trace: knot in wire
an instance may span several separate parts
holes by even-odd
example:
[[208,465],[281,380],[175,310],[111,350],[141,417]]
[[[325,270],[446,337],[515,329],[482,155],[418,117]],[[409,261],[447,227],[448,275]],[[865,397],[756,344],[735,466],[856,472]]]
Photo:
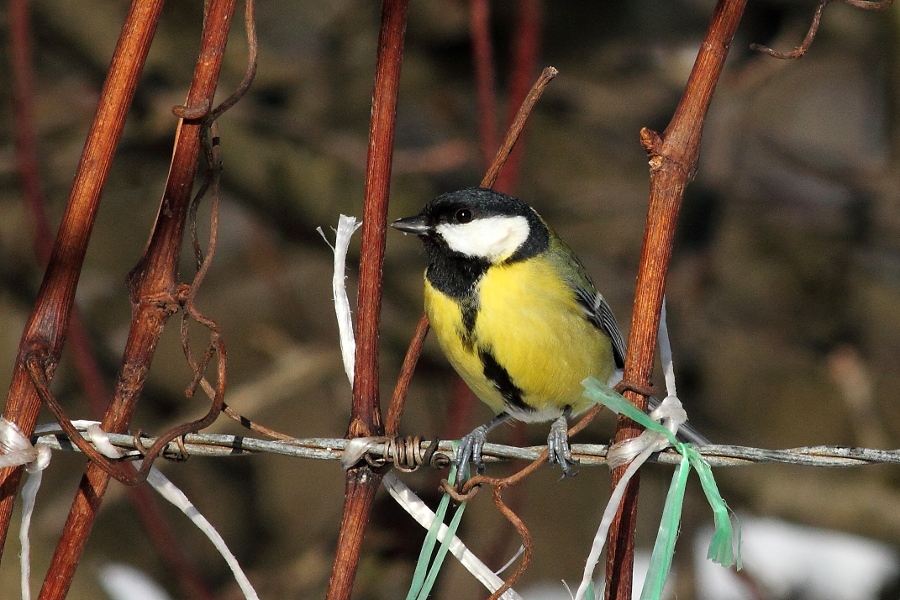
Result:
[[458,489],[446,479],[442,479],[439,488],[440,490],[450,496],[453,501],[461,504],[472,500],[476,494],[480,491],[482,483],[498,483],[497,479],[490,479],[482,475],[477,475],[468,480]]
[[657,395],[659,393],[659,389],[651,383],[649,384],[644,384],[624,379],[623,379],[615,385],[613,389],[620,394],[622,394],[626,391],[631,391],[643,396],[648,397]]
[[344,469],[349,469],[363,460],[371,467],[377,469],[390,464],[405,472],[412,472],[425,465],[435,468],[444,468],[450,465],[450,459],[446,454],[438,452],[439,438],[435,437],[424,449],[422,436],[392,437],[378,436],[380,437],[363,437],[350,440],[344,450],[341,460]]
[[[183,462],[188,460],[191,456],[185,445],[184,436],[182,435],[177,437],[173,440],[176,444],[178,448],[178,453],[163,452],[161,455],[163,458],[177,462]],[[132,435],[134,447],[141,456],[147,458],[150,449],[145,446],[143,442],[143,432],[139,429]]]
[[425,465],[436,468],[442,468],[448,466],[450,461],[446,455],[437,453],[439,438],[435,437],[427,446],[422,448],[422,436],[411,436],[388,438],[384,443],[381,457],[375,457],[368,452],[363,456],[369,465],[376,468],[392,463],[396,469],[406,472],[417,471],[420,466]]
[[185,120],[186,121],[202,121],[211,113],[211,102],[207,99],[194,106],[182,105],[177,105],[172,108],[172,112],[175,116]]

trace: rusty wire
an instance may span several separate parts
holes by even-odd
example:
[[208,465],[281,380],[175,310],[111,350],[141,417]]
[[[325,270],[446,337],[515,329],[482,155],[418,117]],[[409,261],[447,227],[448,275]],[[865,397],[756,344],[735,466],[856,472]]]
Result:
[[424,466],[440,469],[448,467],[451,461],[447,454],[438,452],[440,440],[434,437],[426,446],[421,436],[413,436],[401,437],[386,437],[378,455],[368,452],[363,456],[366,463],[376,469],[391,465],[404,472],[413,472]]

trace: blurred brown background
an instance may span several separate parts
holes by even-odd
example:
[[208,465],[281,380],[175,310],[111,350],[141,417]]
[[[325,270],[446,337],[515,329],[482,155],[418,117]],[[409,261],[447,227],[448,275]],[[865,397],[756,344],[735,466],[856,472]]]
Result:
[[[898,7],[878,14],[831,4],[811,52],[800,61],[783,62],[749,51],[751,41],[789,50],[802,40],[814,6],[806,1],[751,1],[705,129],[700,172],[687,193],[669,277],[668,298],[679,390],[693,422],[715,442],[768,447],[833,444],[897,447],[900,427],[893,397],[900,384],[900,170],[897,161]],[[219,121],[224,163],[220,248],[197,302],[223,328],[229,355],[229,404],[247,416],[297,437],[342,437],[349,417],[349,386],[343,377],[331,300],[331,253],[314,228],[335,226],[340,213],[360,216],[379,6],[366,1],[296,2],[272,0],[257,7],[261,51],[258,76],[247,97]],[[640,127],[664,128],[679,97],[713,5],[712,0],[648,0],[614,3],[577,1],[543,4],[539,65],[560,69],[529,123],[516,195],[534,205],[579,254],[627,330],[646,210],[647,165],[637,138]],[[124,283],[146,242],[164,183],[176,121],[170,107],[183,101],[196,56],[203,3],[172,3],[166,8],[105,193],[78,293],[98,359],[113,382],[131,314]],[[200,459],[162,466],[222,532],[264,598],[318,598],[324,595],[343,501],[343,478],[338,464],[273,457]],[[412,214],[438,193],[478,183],[483,171],[478,142],[467,1],[413,2],[411,7],[400,97],[391,219]],[[127,5],[122,0],[38,0],[33,3],[38,122],[45,187],[56,226]],[[731,508],[900,542],[900,478],[895,467],[842,470],[763,466],[716,472]],[[609,487],[606,470],[583,468],[577,478],[558,483],[558,473],[544,469],[521,490],[521,513],[535,536],[537,556],[520,589],[543,580],[576,582]],[[20,334],[41,278],[15,172],[8,84],[0,96],[0,375],[9,378]],[[173,598],[187,597],[160,560],[120,486],[112,486],[69,597],[103,598],[95,574],[109,560],[134,564],[167,586]],[[417,241],[388,233],[381,375],[387,397],[419,314],[424,256]],[[401,511],[384,500],[369,533],[355,597],[396,598],[405,595],[422,534]],[[164,337],[134,424],[153,433],[202,411],[182,396],[189,379],[173,321]],[[443,432],[456,379],[431,339],[414,380],[401,431],[430,437]],[[57,455],[45,478],[32,534],[38,576],[49,559],[83,466],[81,457]],[[237,597],[224,564],[176,510],[163,507],[186,550],[217,598]],[[461,535],[480,554],[497,545],[506,526],[486,495],[469,506]],[[492,25],[497,78],[503,102],[518,2],[493,2]],[[640,545],[650,546],[671,469],[651,466],[643,482]],[[237,17],[219,90],[224,98],[244,74],[246,44]],[[87,417],[89,411],[65,358],[53,385],[73,416]],[[469,576],[448,559],[438,598],[483,597]],[[11,538],[0,573],[0,590],[16,590],[18,545]],[[710,519],[698,486],[691,487],[684,532]],[[605,443],[612,433],[612,419],[605,417],[575,441]],[[435,496],[436,477],[425,473],[402,477],[425,495]],[[528,443],[543,443],[545,427],[530,426]],[[0,82],[11,79],[7,48],[0,63]],[[680,597],[692,597],[689,577],[681,577]],[[489,417],[480,404],[467,429]],[[500,555],[508,556],[519,543],[510,538]],[[241,432],[222,421],[213,430]],[[183,278],[192,275],[186,255]]]

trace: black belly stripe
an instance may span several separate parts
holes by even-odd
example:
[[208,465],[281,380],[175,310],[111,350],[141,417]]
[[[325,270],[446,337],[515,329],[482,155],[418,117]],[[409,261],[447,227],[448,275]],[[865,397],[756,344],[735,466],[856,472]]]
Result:
[[470,352],[474,349],[475,341],[474,333],[478,312],[478,303],[477,296],[471,296],[460,301],[461,317],[464,330],[460,333],[461,341],[465,349]]
[[478,355],[483,367],[483,374],[490,380],[501,395],[508,406],[523,411],[532,412],[534,408],[526,404],[523,399],[523,391],[515,385],[506,369],[498,363],[494,356],[487,350],[483,349],[479,349]]

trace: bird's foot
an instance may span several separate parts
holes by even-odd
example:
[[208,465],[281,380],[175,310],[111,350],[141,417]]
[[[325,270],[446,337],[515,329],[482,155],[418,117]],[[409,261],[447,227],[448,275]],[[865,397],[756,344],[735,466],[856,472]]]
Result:
[[457,487],[461,487],[468,477],[468,467],[469,463],[474,463],[478,474],[484,473],[485,466],[482,454],[483,447],[486,442],[486,437],[491,428],[486,423],[477,427],[470,433],[461,438],[456,457],[457,472],[456,477],[456,483]]
[[559,464],[563,472],[563,478],[575,476],[578,473],[571,467],[579,462],[573,457],[568,439],[568,411],[559,417],[551,424],[550,431],[547,442],[548,450],[548,460],[550,464]]
[[456,457],[457,472],[456,479],[456,485],[460,488],[467,478],[469,462],[474,463],[478,474],[483,474],[485,467],[482,452],[488,433],[502,423],[510,419],[510,415],[504,412],[499,414],[487,422],[475,428],[472,432],[461,438]]

